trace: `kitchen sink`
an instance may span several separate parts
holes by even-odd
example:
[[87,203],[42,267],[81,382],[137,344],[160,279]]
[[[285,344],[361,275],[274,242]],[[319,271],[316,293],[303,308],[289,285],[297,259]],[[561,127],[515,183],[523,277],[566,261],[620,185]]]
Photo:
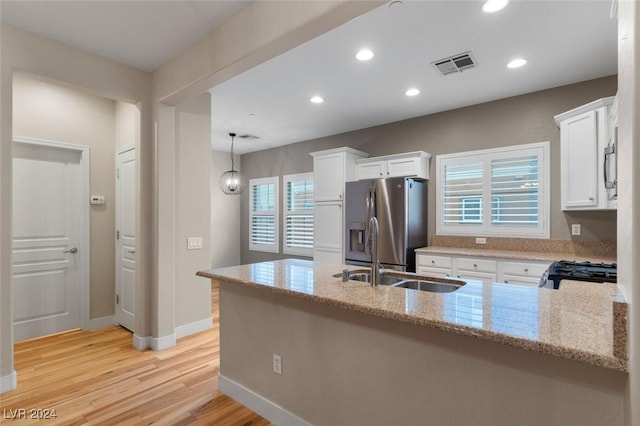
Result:
[[[402,273],[386,270],[381,272],[380,277],[379,285],[386,285],[395,287],[422,291],[426,291],[440,293],[445,293],[452,292],[460,288],[467,283],[463,281],[453,280],[448,279],[440,281],[436,278],[429,277],[429,280],[414,279],[415,274],[407,273]],[[350,280],[365,282],[370,282],[371,277],[370,270],[357,270],[349,271],[348,278]],[[342,273],[332,275],[337,278],[342,277]]]
[[463,286],[461,285],[425,281],[411,280],[407,280],[400,282],[393,285],[395,287],[410,289],[415,290],[426,291],[440,293],[445,293],[452,292]]
[[[401,277],[392,275],[392,273],[388,272],[382,272],[380,275],[379,285],[393,285],[404,281],[406,278]],[[348,279],[358,281],[369,282],[371,281],[370,272],[369,270],[364,271],[360,270],[348,272]],[[342,276],[341,272],[340,274],[335,274],[334,277],[338,278]]]

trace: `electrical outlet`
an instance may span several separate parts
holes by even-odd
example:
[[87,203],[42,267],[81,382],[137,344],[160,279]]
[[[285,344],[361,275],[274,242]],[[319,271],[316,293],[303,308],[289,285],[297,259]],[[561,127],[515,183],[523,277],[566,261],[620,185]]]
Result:
[[282,367],[281,356],[278,354],[273,354],[273,372],[279,375],[283,374],[282,373]]
[[572,224],[571,227],[571,234],[574,236],[580,236],[581,234],[581,225],[579,224]]
[[203,247],[203,238],[201,237],[191,237],[187,238],[187,249],[190,250],[202,249]]
[[486,238],[482,237],[476,237],[475,239],[475,243],[478,244],[486,244]]

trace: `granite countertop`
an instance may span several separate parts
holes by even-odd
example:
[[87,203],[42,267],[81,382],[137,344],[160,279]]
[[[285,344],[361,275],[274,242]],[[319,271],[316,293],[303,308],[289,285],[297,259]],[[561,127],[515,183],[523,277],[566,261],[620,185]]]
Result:
[[432,328],[591,364],[618,371],[627,371],[626,350],[626,304],[614,284],[593,283],[564,280],[559,290],[519,285],[468,280],[466,285],[452,293],[435,293],[383,286],[373,287],[368,283],[356,281],[344,282],[333,276],[346,268],[352,270],[359,267],[294,259],[287,259],[197,272],[199,276],[225,281],[355,311]]
[[594,263],[598,263],[603,262],[607,263],[616,262],[616,258],[606,257],[590,257],[581,255],[564,253],[523,251],[480,249],[448,247],[431,246],[416,249],[417,254],[447,255],[456,256],[490,257],[494,258],[535,261],[547,261],[552,262],[562,260],[588,261]]

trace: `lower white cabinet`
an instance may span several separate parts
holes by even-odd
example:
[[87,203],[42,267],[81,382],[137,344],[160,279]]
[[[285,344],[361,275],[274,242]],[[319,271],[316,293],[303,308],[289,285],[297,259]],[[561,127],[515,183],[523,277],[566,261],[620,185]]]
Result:
[[342,264],[344,260],[342,249],[343,233],[343,224],[342,201],[334,201],[332,202],[317,202],[314,207],[314,213],[315,217],[314,228],[323,231],[314,233],[314,260]]
[[549,266],[550,262],[535,262],[513,261],[502,261],[502,281],[506,283],[515,283],[522,284],[539,285],[541,276]]
[[497,262],[498,261],[484,258],[477,258],[457,257],[452,260],[453,270],[456,272],[454,277],[459,278],[475,279],[497,281]]
[[424,254],[418,253],[416,257],[417,273],[438,277],[445,277],[485,280],[517,284],[539,285],[541,276],[546,270],[551,262],[518,260],[506,260],[494,258],[477,258],[462,256],[453,256]]

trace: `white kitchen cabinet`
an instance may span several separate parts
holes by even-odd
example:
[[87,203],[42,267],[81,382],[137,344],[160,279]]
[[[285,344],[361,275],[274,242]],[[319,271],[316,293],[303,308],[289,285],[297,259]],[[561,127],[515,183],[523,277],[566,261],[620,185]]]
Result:
[[551,262],[516,261],[505,261],[507,260],[501,262],[501,277],[500,281],[507,283],[520,284],[527,284],[537,286],[539,285],[542,274],[547,270]]
[[369,154],[345,147],[311,153],[313,160],[314,186],[314,260],[336,263],[344,263],[344,240],[343,236],[344,224],[343,200],[345,188],[345,182],[356,180],[356,159],[365,157]]
[[611,161],[605,151],[613,134],[613,128],[611,124],[610,109],[615,97],[601,99],[556,116],[555,120],[561,131],[561,202],[563,210],[585,210],[616,209],[616,203],[613,197],[615,190],[606,188],[604,179],[605,169],[605,162]]
[[357,180],[376,178],[399,177],[412,177],[425,179],[429,179],[429,160],[431,155],[422,151],[411,152],[377,157],[366,158],[357,160]]
[[510,260],[487,257],[449,256],[417,253],[416,257],[417,273],[433,276],[442,277],[476,279],[517,284],[539,285],[541,277],[551,262],[520,260]]
[[448,278],[452,276],[452,258],[449,256],[440,256],[434,255],[418,254],[416,257],[416,273],[445,278]]
[[480,259],[476,258],[460,257],[453,259],[453,263],[454,277],[460,278],[477,279],[494,281],[494,282],[498,280],[497,273],[497,262],[498,261],[484,258]]

